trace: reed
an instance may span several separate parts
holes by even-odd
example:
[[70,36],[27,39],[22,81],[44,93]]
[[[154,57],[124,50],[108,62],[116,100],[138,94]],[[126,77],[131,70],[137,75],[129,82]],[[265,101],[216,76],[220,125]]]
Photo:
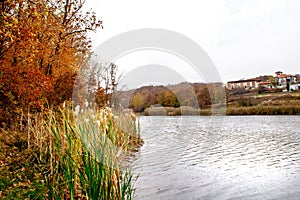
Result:
[[191,116],[196,115],[204,115],[202,116],[212,115],[212,109],[205,109],[195,108],[187,106],[182,106],[177,108],[173,107],[157,107],[149,108],[145,109],[144,114],[146,116],[174,116],[187,115]]
[[229,115],[300,115],[300,106],[296,105],[257,105],[259,106],[243,107],[228,107],[226,111],[226,114]]
[[[23,163],[7,163],[7,167],[0,167],[4,172],[0,179],[0,188],[5,192],[0,192],[0,198],[10,198],[12,193],[18,198],[72,199],[132,199],[133,195],[132,179],[132,175],[129,168],[123,167],[121,169],[122,154],[142,144],[136,124],[129,116],[120,112],[119,117],[115,117],[109,109],[105,108],[104,114],[99,111],[82,116],[75,120],[72,112],[69,106],[57,112],[50,110],[46,112],[23,116],[23,120],[29,122],[22,128],[22,132],[18,132],[22,141],[17,154],[23,157]],[[21,164],[25,172],[31,168],[33,175],[16,181],[14,177],[19,175],[9,173],[11,167],[19,168]],[[5,154],[9,154],[9,146],[6,146],[8,151],[3,152],[3,146],[0,140],[0,155]],[[3,175],[11,177],[13,181],[2,182]],[[25,184],[28,186],[19,188],[15,184]],[[17,146],[17,142],[13,140],[12,145]],[[13,135],[10,131],[5,135]],[[24,163],[29,166],[23,167]]]

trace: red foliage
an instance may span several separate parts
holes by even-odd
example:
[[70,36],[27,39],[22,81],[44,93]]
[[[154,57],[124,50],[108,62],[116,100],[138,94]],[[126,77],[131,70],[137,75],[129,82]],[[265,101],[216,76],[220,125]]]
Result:
[[75,77],[81,63],[89,53],[90,43],[87,39],[86,35],[88,31],[94,30],[101,24],[101,20],[97,22],[94,13],[81,13],[82,1],[78,0],[71,0],[67,1],[61,0],[56,1],[54,6],[50,1],[42,0],[33,1],[21,0],[7,0],[0,4],[0,107],[0,121],[10,122],[22,110],[26,112],[29,108],[32,110],[41,110],[46,103],[57,105],[65,100],[71,98],[73,85]]

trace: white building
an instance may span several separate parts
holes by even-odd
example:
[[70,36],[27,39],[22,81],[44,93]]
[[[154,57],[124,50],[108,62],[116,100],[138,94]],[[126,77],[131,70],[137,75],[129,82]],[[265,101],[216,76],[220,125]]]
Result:
[[239,88],[243,88],[248,90],[249,89],[253,89],[257,88],[259,84],[259,80],[257,79],[247,79],[245,80],[231,81],[227,82],[226,87],[227,89],[231,90]]
[[287,74],[283,74],[283,72],[279,71],[275,72],[276,76],[274,77],[277,88],[286,88],[288,90],[299,90],[299,88],[297,82],[297,76],[295,75]]

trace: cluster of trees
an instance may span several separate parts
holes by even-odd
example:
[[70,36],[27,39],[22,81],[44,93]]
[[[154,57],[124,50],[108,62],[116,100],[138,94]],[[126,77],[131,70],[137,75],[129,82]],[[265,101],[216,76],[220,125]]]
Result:
[[169,88],[162,86],[144,86],[134,91],[129,102],[129,108],[131,108],[136,112],[141,112],[146,108],[150,107],[152,105],[158,104],[162,106],[169,107],[179,107],[180,105],[178,100],[176,96]]
[[222,83],[189,83],[186,82],[167,86],[145,86],[134,90],[123,92],[119,92],[118,96],[119,102],[124,107],[128,107],[132,109],[136,112],[141,112],[148,108],[152,105],[158,104],[165,107],[170,107],[189,106],[195,108],[199,108],[203,109],[211,107],[212,104],[222,103],[226,103],[226,97],[225,90]]
[[90,55],[91,42],[86,35],[90,31],[95,31],[98,27],[102,27],[102,22],[97,20],[95,15],[92,11],[83,12],[84,0],[37,0],[33,1],[29,0],[5,0],[0,2],[0,106],[0,122],[10,120],[22,110],[27,111],[28,109],[41,110],[45,104],[56,105],[71,97],[74,80],[80,66]]
[[97,105],[93,105],[101,108],[107,105],[110,106],[112,105],[111,99],[113,94],[117,88],[118,83],[120,79],[121,75],[117,76],[118,66],[114,63],[99,62],[99,59],[90,59],[89,62],[90,62],[85,69],[81,70],[81,73],[78,73],[79,77],[83,76],[83,84],[76,82],[75,85],[75,89],[79,85],[87,86],[83,88],[79,93],[85,93],[85,95],[79,94],[79,98],[77,99],[73,95],[73,101],[77,104],[81,105],[83,100],[88,99]]

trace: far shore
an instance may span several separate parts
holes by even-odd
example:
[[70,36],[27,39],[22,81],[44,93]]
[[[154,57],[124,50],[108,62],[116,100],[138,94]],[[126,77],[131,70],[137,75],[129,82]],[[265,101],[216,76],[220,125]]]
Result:
[[184,107],[185,108],[177,107],[179,108],[169,107],[164,107],[148,108],[143,111],[145,112],[137,112],[136,115],[141,116],[200,116],[223,115],[277,115],[300,115],[300,107],[292,105],[276,106],[263,106],[253,106],[249,107],[245,106],[241,107],[225,107],[221,109],[199,109],[188,107],[190,108]]
[[263,94],[259,95],[255,94],[246,94],[231,96],[228,100],[227,104],[220,105],[214,104],[207,108],[203,109],[190,107],[191,106],[173,107],[152,106],[149,108],[147,108],[142,112],[135,113],[138,115],[145,116],[165,116],[198,115],[202,116],[219,115],[300,115],[300,92],[293,92],[291,93],[283,93]]

